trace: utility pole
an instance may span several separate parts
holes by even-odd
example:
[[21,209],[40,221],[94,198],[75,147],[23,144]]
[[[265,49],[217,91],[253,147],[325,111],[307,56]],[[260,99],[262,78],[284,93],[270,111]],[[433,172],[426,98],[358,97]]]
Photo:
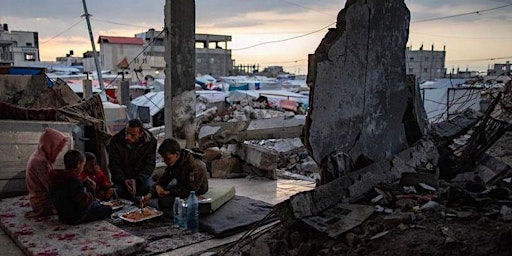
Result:
[[100,85],[101,93],[101,97],[106,99],[106,95],[104,86],[101,72],[101,68],[99,64],[97,51],[96,51],[94,39],[91,26],[89,17],[91,16],[88,12],[86,4],[86,0],[82,0],[83,4],[84,12],[85,13],[81,16],[86,18],[90,40],[91,42],[93,52],[93,56],[97,73],[99,85]]

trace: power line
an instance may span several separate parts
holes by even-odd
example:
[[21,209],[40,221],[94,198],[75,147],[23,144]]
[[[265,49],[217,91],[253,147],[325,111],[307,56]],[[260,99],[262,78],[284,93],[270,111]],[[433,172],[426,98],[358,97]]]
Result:
[[130,24],[122,23],[111,21],[95,18],[90,18],[93,20],[100,22],[112,24],[124,26],[133,27],[142,28],[147,29],[149,27],[145,26],[141,26],[135,25]]
[[292,5],[294,5],[300,7],[304,9],[305,9],[313,11],[320,13],[327,14],[326,12],[323,12],[306,6],[302,5],[299,4],[291,1],[283,0],[278,0]]
[[448,38],[464,39],[481,40],[499,39],[502,40],[512,40],[512,37],[468,37],[462,36],[444,35],[439,35],[426,33],[418,32],[408,32],[411,34],[417,34],[435,37]]
[[247,47],[232,49],[232,51],[243,50],[244,50],[267,44],[276,43],[287,41],[303,37],[319,32],[337,23],[335,22],[332,23],[317,30],[301,35],[288,38],[279,40],[270,41],[258,43]]
[[[299,38],[315,33],[319,32],[337,23],[335,22],[332,23],[317,30],[301,35],[280,40],[268,41],[259,43],[246,47],[239,48],[235,49],[232,49],[232,51],[244,50],[267,44],[276,43],[278,43],[295,39]],[[512,4],[508,4],[501,6],[497,7],[488,9],[475,11],[467,13],[453,15],[442,17],[435,18],[416,21],[411,21],[411,23],[416,23],[432,21],[451,18],[469,15],[474,14],[481,14],[481,13],[508,7],[512,5]],[[299,6],[303,8],[310,9],[310,8],[288,1],[284,0],[279,0],[285,2]]]
[[475,59],[470,59],[454,60],[450,60],[450,62],[456,62],[473,61],[484,61],[495,60],[508,59],[512,59],[512,56],[507,56],[505,57],[493,57],[489,58]]
[[483,10],[479,10],[471,12],[453,15],[441,17],[434,18],[421,20],[415,21],[411,21],[411,23],[417,23],[433,21],[439,20],[452,18],[457,17],[465,16],[475,14],[481,14],[481,13],[499,9],[504,8],[511,6],[512,6],[512,4],[508,4],[506,5],[500,6],[493,8]]
[[[151,41],[128,63],[127,67],[129,67],[141,54],[145,53],[146,49],[154,44],[156,38],[159,38],[161,34],[165,32],[167,28],[165,27],[156,35],[158,36],[153,37]],[[111,85],[119,76],[119,72],[110,82],[107,86]],[[129,68],[123,68],[122,71],[123,72]]]
[[63,31],[57,34],[49,39],[45,41],[40,43],[40,45],[44,44],[60,36],[66,32],[70,30],[76,26],[84,21],[85,20],[81,19],[80,20]]

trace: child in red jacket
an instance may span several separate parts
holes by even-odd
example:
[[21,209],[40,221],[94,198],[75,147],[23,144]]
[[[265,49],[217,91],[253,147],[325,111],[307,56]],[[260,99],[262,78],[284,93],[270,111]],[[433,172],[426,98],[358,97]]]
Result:
[[91,183],[95,185],[95,194],[96,198],[104,201],[108,201],[114,194],[114,190],[113,185],[110,181],[105,175],[97,163],[97,159],[95,155],[90,152],[85,152],[86,162],[84,167],[84,171],[80,173],[80,179],[86,183]]
[[79,175],[83,170],[85,162],[85,157],[79,150],[69,150],[64,156],[65,170],[51,170],[49,174],[50,181],[49,186],[49,191],[50,197],[58,213],[60,221],[65,224],[77,224],[84,223],[107,218],[111,216],[112,212],[112,207],[101,204],[99,200],[95,198],[92,192],[93,188],[79,180]]

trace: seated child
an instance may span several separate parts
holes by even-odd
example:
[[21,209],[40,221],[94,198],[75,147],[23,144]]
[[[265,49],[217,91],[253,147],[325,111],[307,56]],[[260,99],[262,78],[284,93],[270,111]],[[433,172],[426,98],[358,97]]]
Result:
[[79,177],[79,175],[83,170],[85,163],[85,157],[79,150],[69,150],[64,156],[64,160],[65,170],[54,170],[50,171],[50,184],[49,188],[50,196],[54,205],[58,212],[59,220],[65,224],[77,224],[89,222],[102,219],[109,217],[113,213],[111,206],[102,205],[99,200],[94,197],[93,192],[93,187],[86,187]]
[[49,173],[59,155],[65,147],[69,139],[63,133],[51,128],[46,128],[40,137],[38,145],[36,149],[31,155],[28,161],[26,169],[25,177],[27,189],[29,193],[28,196],[30,204],[33,210],[26,213],[25,217],[32,217],[52,215],[57,213],[51,201],[49,193]]
[[108,201],[114,194],[114,190],[113,185],[103,172],[100,167],[97,163],[97,159],[95,155],[90,152],[86,152],[85,155],[86,161],[83,172],[81,172],[79,178],[85,183],[89,182],[95,184],[96,189],[95,190],[95,194],[96,198],[104,201]]

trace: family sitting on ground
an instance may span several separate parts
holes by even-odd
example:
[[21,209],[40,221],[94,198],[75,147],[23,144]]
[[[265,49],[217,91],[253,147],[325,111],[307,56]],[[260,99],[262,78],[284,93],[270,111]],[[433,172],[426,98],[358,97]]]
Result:
[[90,152],[83,153],[77,150],[71,149],[64,153],[64,161],[65,169],[61,170],[53,168],[56,160],[71,139],[53,128],[46,128],[41,135],[37,149],[30,157],[26,169],[26,181],[30,205],[33,210],[25,214],[27,218],[53,215],[58,214],[60,222],[67,224],[78,224],[103,219],[110,217],[113,211],[111,207],[101,203],[118,197],[132,201],[143,206],[149,205],[158,209],[168,209],[173,207],[174,197],[186,198],[194,190],[197,196],[206,193],[208,189],[208,175],[206,166],[201,155],[180,147],[179,143],[174,139],[165,139],[157,149],[167,166],[163,174],[154,183],[152,176],[155,167],[157,142],[153,135],[145,128],[140,120],[135,119],[129,121],[126,127],[113,136],[108,147],[109,168],[110,180],[98,164],[96,156]]

